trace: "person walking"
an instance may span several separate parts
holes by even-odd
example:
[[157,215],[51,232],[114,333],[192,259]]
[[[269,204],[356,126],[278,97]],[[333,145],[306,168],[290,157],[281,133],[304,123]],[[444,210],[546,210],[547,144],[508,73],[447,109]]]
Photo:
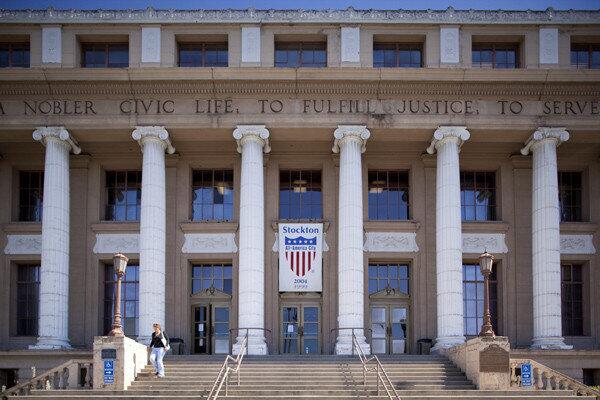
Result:
[[154,332],[152,333],[152,337],[150,345],[151,352],[150,357],[150,362],[155,370],[155,375],[159,378],[164,378],[165,376],[163,361],[164,354],[170,349],[169,343],[170,345],[169,339],[165,332],[161,330],[161,325],[158,323],[154,323],[153,326]]

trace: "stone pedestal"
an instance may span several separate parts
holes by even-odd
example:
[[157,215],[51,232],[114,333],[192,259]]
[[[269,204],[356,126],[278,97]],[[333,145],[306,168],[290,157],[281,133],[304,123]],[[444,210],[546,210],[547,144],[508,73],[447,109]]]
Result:
[[366,354],[370,354],[370,347],[366,340],[363,329],[364,325],[364,273],[363,250],[363,196],[362,173],[362,154],[366,148],[366,142],[370,135],[369,130],[364,126],[357,126],[347,125],[340,126],[335,130],[333,152],[340,154],[339,173],[338,244],[338,324],[339,330],[335,348],[335,353],[343,355],[352,354],[352,328],[359,328],[354,332],[362,349]]
[[[135,340],[125,337],[107,336],[98,336],[94,337],[93,354],[93,386],[94,390],[106,391],[119,390],[126,390],[135,379],[137,375],[148,363],[148,347],[135,341]],[[114,374],[113,383],[105,382],[105,371],[104,360],[113,360],[114,368]],[[112,353],[116,358],[105,358]],[[103,358],[103,350],[108,350]]]
[[540,127],[530,138],[521,152],[524,156],[533,152],[532,181],[532,263],[533,285],[533,339],[532,348],[547,349],[569,349],[573,347],[565,344],[562,335],[561,300],[560,232],[560,213],[558,195],[557,146],[569,138],[568,132],[563,128],[554,128]]
[[38,342],[30,348],[39,349],[51,349],[70,348],[68,331],[69,301],[69,265],[70,197],[70,185],[69,154],[71,150],[77,155],[82,151],[64,127],[38,127],[33,134],[33,138],[43,144],[46,148],[45,154],[42,229],[42,239],[39,302],[39,319]]

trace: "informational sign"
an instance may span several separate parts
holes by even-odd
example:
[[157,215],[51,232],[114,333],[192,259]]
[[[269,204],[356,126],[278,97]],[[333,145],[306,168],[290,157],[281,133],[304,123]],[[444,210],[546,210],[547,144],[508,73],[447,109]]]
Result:
[[104,360],[104,383],[107,384],[114,384],[114,360]]
[[532,385],[532,365],[529,363],[525,363],[521,365],[521,386],[526,387],[531,387]]
[[323,236],[323,223],[285,223],[279,225],[279,292],[322,292],[322,258]]

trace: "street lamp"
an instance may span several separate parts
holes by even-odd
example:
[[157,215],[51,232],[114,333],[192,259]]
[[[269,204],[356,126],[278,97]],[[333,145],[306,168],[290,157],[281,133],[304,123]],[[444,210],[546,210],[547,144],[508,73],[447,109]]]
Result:
[[125,335],[124,334],[121,322],[121,309],[120,305],[121,299],[121,284],[122,278],[125,274],[128,259],[124,254],[118,253],[113,256],[113,262],[114,270],[117,276],[116,287],[116,294],[114,304],[114,318],[111,333],[110,331],[109,336],[117,336],[121,337]]
[[479,335],[480,336],[495,337],[491,322],[491,318],[489,306],[489,277],[492,271],[494,256],[486,251],[480,255],[479,260],[480,271],[484,278],[484,310],[483,321]]

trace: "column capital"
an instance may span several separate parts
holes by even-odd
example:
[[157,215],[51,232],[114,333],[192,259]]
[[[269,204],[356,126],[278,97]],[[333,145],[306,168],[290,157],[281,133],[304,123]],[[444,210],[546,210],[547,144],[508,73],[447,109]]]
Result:
[[558,146],[563,142],[567,141],[570,136],[566,128],[562,127],[539,127],[528,139],[525,144],[525,145],[521,150],[521,155],[528,155],[531,149],[538,143],[547,139],[552,140],[556,143],[556,146]]
[[269,144],[269,140],[270,134],[268,129],[263,125],[237,125],[235,130],[233,132],[233,136],[237,143],[237,150],[241,155],[243,145],[249,141],[254,141],[259,143],[263,149],[264,153],[269,153],[271,149]]
[[164,126],[136,126],[132,134],[132,138],[137,141],[143,150],[143,143],[147,140],[155,140],[161,143],[161,144],[168,154],[172,154],[176,151],[171,142],[168,131],[166,130]]
[[33,135],[33,139],[40,142],[45,146],[49,140],[55,140],[64,142],[74,154],[81,154],[81,149],[77,142],[63,126],[46,126],[44,127],[38,127],[34,130]]
[[369,138],[371,134],[369,130],[363,125],[338,125],[338,128],[334,132],[334,142],[332,150],[335,153],[339,153],[340,149],[340,145],[349,140],[354,140],[360,142],[361,146],[361,152],[364,153],[366,149],[366,142]]
[[439,126],[434,133],[432,140],[429,146],[426,150],[428,154],[434,154],[437,148],[438,144],[442,143],[446,139],[451,138],[455,138],[458,142],[459,148],[467,140],[470,138],[470,134],[465,126]]

